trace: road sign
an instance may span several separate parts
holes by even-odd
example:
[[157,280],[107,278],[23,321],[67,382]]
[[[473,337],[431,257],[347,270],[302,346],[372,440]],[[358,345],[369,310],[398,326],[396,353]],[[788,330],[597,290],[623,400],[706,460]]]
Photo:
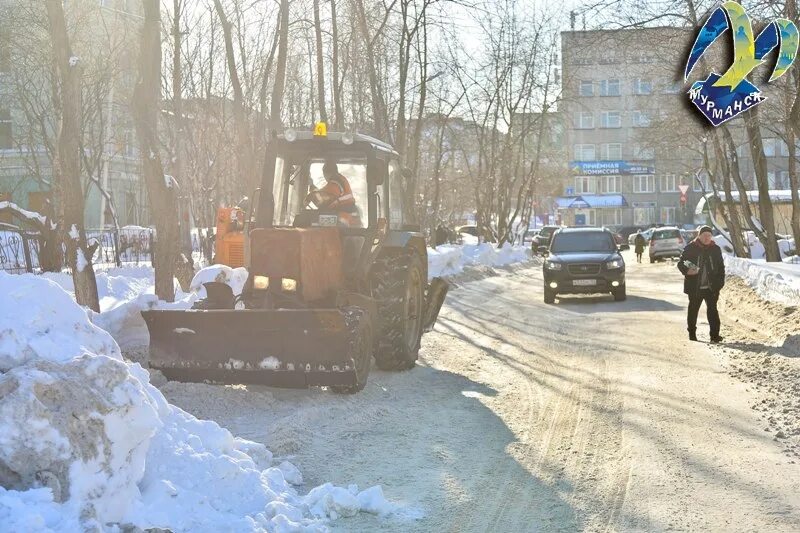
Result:
[[689,185],[679,185],[678,187],[681,193],[682,198],[686,198],[685,197],[689,189]]
[[684,205],[687,203],[687,198],[686,194],[682,192],[680,196],[680,202],[683,206]]

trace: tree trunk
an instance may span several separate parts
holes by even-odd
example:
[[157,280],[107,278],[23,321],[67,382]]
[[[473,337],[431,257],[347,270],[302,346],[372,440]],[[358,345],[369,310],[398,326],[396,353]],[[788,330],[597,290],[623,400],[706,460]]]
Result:
[[787,128],[787,143],[789,154],[788,171],[790,183],[792,205],[791,224],[795,244],[794,248],[797,255],[800,255],[800,252],[796,251],[800,249],[800,179],[798,178],[796,137],[790,124]]
[[66,262],[72,273],[76,302],[99,313],[99,302],[95,275],[92,264],[92,258],[96,247],[87,247],[84,225],[84,202],[81,183],[81,80],[79,59],[72,54],[61,0],[47,0],[46,5],[50,33],[60,85],[60,100],[61,116],[57,137],[57,149],[53,169],[55,175],[54,184],[57,192],[59,228],[66,247]]
[[[713,131],[714,141],[715,157],[722,166],[722,182],[725,195],[725,209],[722,210],[734,250],[736,257],[750,257],[750,252],[749,245],[745,239],[741,224],[741,217],[732,193],[730,163],[725,157],[724,151],[721,146],[717,133]],[[714,176],[715,173],[711,171],[707,155],[704,151],[705,164],[710,176],[712,176],[712,183],[716,183]]]
[[226,55],[226,60],[233,93],[234,120],[237,134],[237,150],[240,178],[238,183],[248,191],[253,191],[257,186],[257,178],[254,171],[255,167],[253,146],[241,82],[236,64],[235,53],[232,31],[232,26],[225,13],[220,0],[214,0],[214,5],[222,26]]
[[727,126],[723,125],[721,128],[727,149],[729,155],[727,159],[731,176],[736,184],[740,195],[739,205],[743,212],[745,221],[750,229],[754,232],[761,242],[765,240],[766,236],[761,227],[755,224],[755,219],[747,192],[747,188],[742,180],[738,157],[734,140]]
[[419,102],[417,116],[405,163],[410,171],[405,182],[405,201],[406,211],[405,215],[407,219],[413,221],[417,220],[416,202],[417,184],[419,177],[419,149],[421,142],[421,136],[424,123],[424,118],[427,95],[427,68],[428,64],[427,53],[427,26],[424,22],[425,18],[423,13],[422,36],[422,46],[419,55],[420,75]]
[[746,128],[752,156],[759,195],[759,207],[760,223],[766,235],[766,242],[761,239],[766,251],[766,262],[781,262],[781,256],[776,237],[774,218],[774,212],[771,199],[769,195],[770,191],[767,168],[767,163],[760,128],[759,113],[757,108],[752,108],[744,114]]
[[375,134],[381,138],[385,139],[389,139],[388,125],[386,105],[383,94],[378,71],[375,61],[376,57],[372,38],[369,32],[363,0],[355,0],[355,6],[357,14],[359,29],[366,48],[366,61],[370,85],[370,90],[372,105]]
[[275,79],[271,101],[270,119],[272,124],[272,128],[277,128],[281,121],[281,113],[285,84],[288,48],[289,14],[289,0],[280,0],[280,11],[281,15],[280,34]]
[[339,55],[338,48],[339,44],[338,33],[338,24],[336,10],[336,0],[331,0],[331,20],[332,42],[332,84],[334,105],[335,117],[334,123],[337,130],[341,131],[345,127],[339,77]]
[[318,101],[320,120],[326,123],[328,122],[328,118],[325,100],[326,99],[325,90],[324,56],[320,15],[319,0],[313,0],[313,7],[316,47],[317,86]]
[[142,172],[146,186],[151,208],[152,219],[156,229],[156,235],[153,252],[153,263],[155,271],[155,293],[158,298],[169,302],[174,301],[175,252],[178,248],[178,219],[175,201],[175,192],[173,184],[166,181],[159,151],[158,128],[158,118],[161,107],[161,17],[159,0],[143,0],[144,18],[141,33],[138,79],[133,93],[132,110],[134,124],[142,156]]
[[175,268],[176,276],[183,292],[189,292],[194,273],[194,267],[192,255],[189,195],[189,184],[183,177],[183,136],[187,133],[184,126],[184,117],[182,107],[182,66],[181,62],[182,36],[180,25],[180,19],[183,8],[183,0],[173,0],[173,66],[172,86],[173,98],[175,127],[176,133],[174,140],[172,173],[178,185],[185,191],[180,200],[186,203],[179,211],[180,215],[179,226],[181,233],[179,240],[181,253],[175,254]]

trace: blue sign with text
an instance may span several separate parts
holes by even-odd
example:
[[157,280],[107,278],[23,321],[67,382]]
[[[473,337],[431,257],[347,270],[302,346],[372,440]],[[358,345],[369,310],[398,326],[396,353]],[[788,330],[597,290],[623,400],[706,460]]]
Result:
[[577,175],[626,175],[649,174],[655,174],[655,169],[652,161],[574,161],[569,163],[572,172]]

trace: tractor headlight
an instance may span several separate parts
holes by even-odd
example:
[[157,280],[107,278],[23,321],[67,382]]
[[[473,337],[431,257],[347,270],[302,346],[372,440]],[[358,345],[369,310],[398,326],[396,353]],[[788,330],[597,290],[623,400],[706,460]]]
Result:
[[254,276],[253,283],[254,289],[260,290],[264,290],[268,289],[269,285],[269,278],[266,276],[260,276],[256,275],[258,276]]
[[545,262],[545,267],[549,270],[561,270],[562,268],[562,264],[557,262],[551,261],[550,262],[549,260]]
[[342,134],[341,139],[342,143],[346,145],[352,145],[354,141],[354,135],[351,131],[347,131]]
[[606,263],[606,268],[610,270],[622,268],[623,264],[622,260],[616,259]]
[[281,286],[283,291],[292,292],[297,291],[297,281],[293,279],[289,278],[282,278]]
[[286,129],[284,133],[284,137],[287,142],[293,142],[295,141],[297,137],[297,132],[293,129],[290,128]]

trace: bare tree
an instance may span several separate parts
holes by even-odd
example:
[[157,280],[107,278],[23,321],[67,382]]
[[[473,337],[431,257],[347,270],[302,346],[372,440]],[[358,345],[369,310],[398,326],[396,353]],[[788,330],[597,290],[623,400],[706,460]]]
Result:
[[160,145],[158,135],[158,120],[161,104],[160,82],[162,57],[161,52],[161,17],[159,0],[143,0],[144,20],[141,30],[139,57],[139,73],[132,100],[132,109],[137,137],[142,155],[142,170],[151,208],[151,213],[156,232],[153,255],[153,264],[155,271],[155,293],[161,300],[174,301],[175,253],[178,241],[178,220],[175,202],[175,192],[174,182],[165,178],[160,152]]
[[61,117],[57,137],[57,149],[54,168],[54,183],[58,198],[58,215],[59,225],[66,248],[66,262],[72,272],[76,302],[99,312],[99,303],[95,273],[91,262],[96,248],[87,246],[84,224],[84,202],[81,183],[81,102],[80,59],[72,54],[66,23],[62,0],[47,0],[46,7],[60,88],[58,104],[61,110]]

